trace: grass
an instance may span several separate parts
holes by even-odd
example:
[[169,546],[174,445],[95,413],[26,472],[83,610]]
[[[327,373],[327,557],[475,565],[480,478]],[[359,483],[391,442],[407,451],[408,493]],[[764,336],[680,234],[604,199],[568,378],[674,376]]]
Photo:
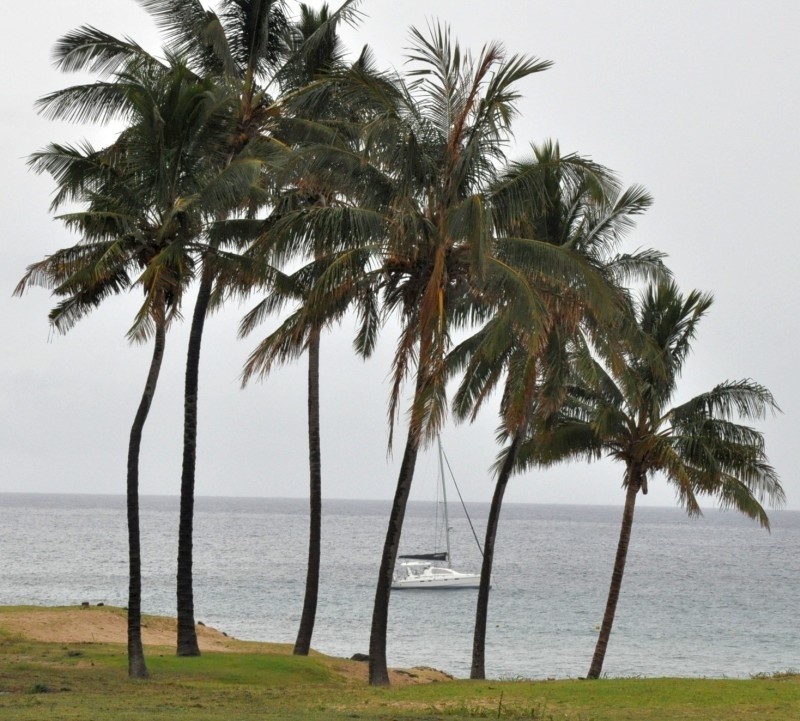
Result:
[[242,653],[207,653],[199,658],[177,658],[170,647],[148,647],[149,681],[128,681],[124,645],[107,643],[37,643],[3,628],[5,609],[0,609],[0,718],[27,721],[49,718],[67,721],[167,721],[187,719],[194,721],[284,720],[289,721],[382,721],[412,719],[531,719],[539,721],[796,721],[800,716],[800,675],[787,673],[742,680],[680,679],[627,679],[539,681],[453,681],[372,689],[363,681],[363,669],[357,663],[315,654],[307,658],[295,657],[270,645],[247,644]]

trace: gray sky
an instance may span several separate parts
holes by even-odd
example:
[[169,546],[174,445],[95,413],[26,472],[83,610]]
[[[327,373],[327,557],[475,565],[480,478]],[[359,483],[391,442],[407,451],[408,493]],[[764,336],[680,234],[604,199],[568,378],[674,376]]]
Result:
[[[785,414],[763,423],[770,457],[782,476],[790,508],[800,509],[800,480],[794,468],[800,387],[795,371],[798,249],[792,217],[800,193],[797,79],[800,75],[800,3],[789,1],[606,2],[443,0],[438,2],[366,0],[361,28],[344,33],[352,50],[369,41],[381,65],[401,67],[408,27],[438,18],[449,23],[462,44],[477,52],[485,41],[501,40],[509,50],[555,61],[555,68],[525,81],[515,135],[522,154],[528,143],[556,138],[564,151],[585,154],[617,171],[625,184],[643,183],[656,202],[629,237],[626,248],[652,247],[665,251],[681,288],[711,291],[716,299],[685,368],[680,397],[688,397],[726,379],[752,378],[772,389]],[[147,371],[151,347],[130,347],[124,338],[140,298],[136,295],[115,299],[64,336],[51,336],[45,315],[53,303],[46,290],[34,288],[21,300],[10,296],[26,265],[73,241],[48,212],[53,181],[26,171],[25,156],[49,142],[90,138],[97,146],[109,139],[108,130],[60,125],[36,116],[32,105],[39,96],[80,79],[55,73],[50,64],[51,47],[60,34],[86,23],[134,39],[156,51],[160,40],[150,19],[133,0],[63,0],[55,4],[16,4],[2,49],[6,80],[2,97],[3,247],[0,305],[4,344],[0,359],[0,491],[124,493],[127,437]],[[208,321],[201,370],[197,491],[198,495],[306,496],[305,363],[277,371],[268,382],[240,391],[237,375],[256,339],[237,341],[236,328],[244,308],[231,307]],[[364,364],[349,351],[353,328],[349,325],[322,340],[323,488],[329,498],[391,498],[402,448],[402,429],[392,458],[386,458],[386,380],[394,339],[387,333],[375,357]],[[183,372],[188,324],[170,332],[163,372],[142,443],[141,493],[178,494],[180,477]],[[573,465],[514,479],[506,497],[509,502],[622,503],[620,466],[607,462]],[[494,442],[495,409],[489,406],[473,427],[448,425],[442,439],[466,500],[489,501],[492,486],[488,469],[498,450]],[[432,498],[433,457],[421,458],[412,498]],[[675,494],[658,478],[642,503],[671,506]]]

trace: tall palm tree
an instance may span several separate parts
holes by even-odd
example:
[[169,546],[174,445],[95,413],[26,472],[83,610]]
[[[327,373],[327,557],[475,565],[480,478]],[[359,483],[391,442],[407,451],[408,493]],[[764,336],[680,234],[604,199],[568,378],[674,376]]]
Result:
[[[139,0],[163,31],[171,52],[181,52],[198,77],[213,78],[228,85],[238,97],[238,105],[232,113],[233,129],[226,134],[227,152],[221,161],[221,167],[228,169],[234,158],[248,157],[257,161],[270,156],[277,144],[269,134],[269,128],[280,111],[269,91],[284,70],[287,59],[294,61],[298,50],[287,38],[289,16],[287,3],[282,0],[220,0],[218,12],[204,7],[200,0]],[[231,212],[254,200],[243,192],[228,208],[218,208],[216,229],[209,228],[206,245],[198,246],[200,257],[199,287],[191,325],[185,378],[184,429],[177,576],[178,655],[200,655],[195,626],[192,566],[193,517],[196,462],[197,413],[200,353],[205,320],[214,301],[214,284],[223,276],[238,274],[228,267],[235,260],[220,251],[240,231],[226,232],[238,224],[225,221]],[[90,27],[82,27],[62,39],[59,48],[61,65],[73,70],[88,69],[110,71],[133,58],[153,60],[141,47],[129,40],[121,40]],[[340,19],[352,20],[359,0],[347,0],[302,47],[302,53],[311,54],[327,40],[327,23]]]
[[745,420],[758,419],[778,408],[770,391],[751,380],[727,381],[677,406],[669,406],[677,388],[677,383],[699,323],[712,303],[712,296],[694,291],[684,297],[673,282],[648,287],[636,308],[637,323],[650,343],[626,350],[624,364],[607,365],[600,360],[605,354],[601,346],[581,345],[575,359],[577,385],[567,422],[586,425],[606,453],[625,464],[624,486],[626,493],[620,534],[604,616],[588,676],[594,680],[600,676],[619,597],[630,539],[637,495],[647,493],[649,480],[659,473],[676,489],[679,501],[690,515],[701,515],[698,496],[708,495],[724,507],[734,508],[769,529],[769,520],[761,502],[783,503],[784,495],[778,476],[766,457],[763,434],[736,421],[737,417]]
[[[457,418],[475,417],[490,393],[502,382],[500,437],[509,442],[497,462],[497,476],[487,524],[473,643],[471,678],[485,678],[485,642],[494,548],[504,494],[522,445],[545,441],[536,418],[556,413],[565,396],[569,371],[569,350],[572,337],[582,328],[590,329],[617,317],[625,308],[625,294],[617,285],[622,275],[646,277],[663,273],[660,254],[650,251],[621,256],[612,256],[635,217],[651,204],[650,196],[638,186],[620,194],[613,176],[601,168],[586,164],[574,156],[561,157],[557,144],[547,143],[534,149],[534,161],[514,166],[508,175],[537,170],[542,176],[539,196],[532,199],[523,216],[497,220],[507,233],[518,233],[568,255],[575,255],[595,271],[598,289],[575,283],[554,282],[552,277],[542,275],[536,268],[508,283],[505,273],[496,272],[497,280],[507,280],[499,285],[499,295],[491,300],[495,314],[480,331],[453,350],[449,363],[465,372],[453,403]],[[498,253],[497,268],[504,271],[509,265]]]
[[[149,4],[163,30],[183,46],[193,48],[201,74],[221,76],[236,89],[239,101],[234,117],[236,132],[227,138],[229,152],[225,164],[244,151],[259,136],[264,136],[266,110],[272,103],[258,82],[273,71],[279,62],[281,44],[287,21],[283,2],[224,2],[219,17],[212,11],[201,12],[200,2],[186,3],[177,16],[172,12],[174,3],[151,0]],[[198,294],[193,313],[187,355],[184,397],[184,429],[177,571],[177,655],[195,656],[200,654],[195,625],[193,582],[193,528],[196,467],[197,418],[200,354],[204,326],[211,302],[214,283],[220,271],[220,237],[217,233],[202,254]],[[217,217],[222,220],[229,214],[225,209]],[[244,195],[239,201],[239,206],[247,200]]]
[[[322,490],[319,389],[320,340],[323,328],[323,321],[310,319],[312,289],[332,260],[325,252],[332,244],[318,232],[309,239],[314,260],[289,276],[272,269],[270,296],[255,307],[244,319],[241,328],[243,334],[248,334],[268,311],[274,312],[291,300],[298,302],[301,308],[286,318],[279,328],[262,341],[249,357],[243,373],[243,385],[255,374],[265,378],[275,362],[286,362],[306,350],[308,355],[307,389],[309,468],[309,548],[303,608],[293,653],[308,656],[316,618],[321,560]],[[288,37],[290,58],[282,75],[284,93],[301,91],[317,80],[334,79],[334,73],[344,70],[341,44],[327,3],[317,10],[301,3],[300,15]],[[275,219],[341,203],[342,187],[328,188],[312,174],[295,168],[274,211]],[[308,140],[309,129],[304,120],[316,127],[336,122],[339,116],[346,116],[346,109],[333,93],[327,93],[324,111],[318,108],[309,118],[298,108],[289,113],[289,125],[295,120],[302,127],[301,136]],[[324,317],[327,324],[341,317],[353,300],[351,293],[339,292],[340,302],[332,303],[330,297],[325,302]],[[325,33],[311,52],[303,52],[304,45],[321,33]],[[332,90],[334,86],[332,82],[322,84]],[[290,128],[284,128],[288,136],[292,135]],[[258,245],[271,246],[262,240]]]
[[[182,48],[192,47],[199,73],[222,77],[235,88],[239,98],[239,107],[235,116],[237,132],[229,137],[229,159],[246,152],[263,158],[272,154],[275,145],[274,120],[281,114],[276,101],[269,93],[269,87],[287,73],[287,65],[296,65],[296,56],[312,52],[326,42],[330,30],[338,19],[350,17],[348,8],[356,4],[350,0],[335,14],[325,17],[301,43],[293,42],[297,37],[290,26],[287,4],[281,0],[221,0],[219,14],[203,9],[198,0],[180,4],[176,15],[175,0],[145,0],[168,36]],[[198,296],[193,315],[187,359],[185,398],[184,445],[181,491],[177,584],[178,628],[177,655],[199,655],[194,619],[192,564],[193,512],[196,462],[197,407],[200,349],[204,325],[211,302],[213,285],[221,273],[219,245],[225,242],[223,233],[212,234],[208,248],[203,255]]]
[[218,140],[229,119],[231,97],[209,82],[199,83],[181,60],[172,57],[166,65],[134,61],[107,82],[69,88],[42,99],[43,111],[58,118],[117,114],[130,123],[111,146],[97,152],[88,143],[76,148],[54,144],[31,157],[31,166],[38,172],[50,172],[58,187],[53,209],[76,201],[86,209],[60,216],[67,226],[83,236],[78,245],[59,251],[30,267],[16,289],[19,294],[31,283],[51,287],[54,294],[65,298],[49,315],[58,331],[65,331],[110,295],[134,286],[142,286],[146,298],[129,333],[130,340],[145,341],[154,337],[154,351],[144,391],[129,439],[127,482],[130,576],[128,611],[129,674],[133,677],[147,676],[141,641],[141,570],[138,511],[138,466],[142,432],[157,384],[168,325],[177,316],[184,291],[194,274],[193,246],[203,227],[203,212],[237,191],[221,180],[215,168],[221,148]]
[[[261,317],[276,312],[290,302],[295,301],[298,307],[287,316],[277,329],[261,341],[248,358],[243,373],[243,383],[247,383],[253,376],[266,377],[275,365],[291,361],[306,352],[308,356],[307,389],[310,504],[308,564],[303,609],[294,649],[295,655],[308,655],[315,623],[321,559],[322,485],[321,466],[319,384],[320,336],[325,328],[340,320],[357,300],[359,275],[355,274],[348,288],[344,288],[342,276],[338,274],[339,291],[335,300],[327,293],[322,300],[318,291],[319,284],[324,284],[326,271],[337,259],[320,255],[316,259],[290,275],[272,269],[270,296],[256,306],[243,320],[241,328],[242,335],[251,332]],[[325,304],[320,311],[320,301]]]
[[527,76],[546,69],[551,63],[518,56],[507,58],[500,44],[487,44],[477,58],[461,49],[446,27],[432,26],[427,36],[412,28],[409,81],[398,80],[392,89],[380,86],[381,96],[387,100],[386,112],[368,123],[365,146],[370,162],[384,172],[382,213],[387,233],[378,283],[383,295],[385,313],[399,316],[401,328],[393,363],[390,409],[390,440],[404,382],[413,372],[413,388],[405,446],[383,547],[373,609],[369,653],[369,678],[371,685],[387,685],[386,641],[391,583],[419,447],[437,434],[446,411],[444,362],[453,329],[471,322],[469,298],[473,287],[481,282],[493,232],[487,196],[508,141],[518,93],[515,85]]

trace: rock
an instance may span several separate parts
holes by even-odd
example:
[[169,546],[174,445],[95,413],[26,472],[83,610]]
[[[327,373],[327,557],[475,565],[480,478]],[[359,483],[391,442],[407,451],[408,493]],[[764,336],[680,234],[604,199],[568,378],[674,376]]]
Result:
[[96,604],[98,605],[96,606],[100,607],[104,607],[105,604],[102,602],[100,602]]
[[81,604],[81,607],[84,608],[88,608],[90,605],[91,604],[87,601],[83,601]]
[[368,662],[370,657],[366,654],[360,653],[356,653],[351,656],[351,660],[362,662]]

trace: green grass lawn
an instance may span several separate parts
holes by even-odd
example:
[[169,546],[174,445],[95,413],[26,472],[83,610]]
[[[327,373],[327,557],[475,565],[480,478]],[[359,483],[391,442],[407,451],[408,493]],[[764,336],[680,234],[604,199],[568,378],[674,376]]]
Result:
[[797,721],[800,717],[800,676],[791,675],[745,680],[647,679],[476,682],[453,681],[372,689],[353,671],[355,662],[315,655],[308,658],[295,657],[265,645],[262,651],[238,653],[207,653],[199,658],[175,658],[171,648],[148,647],[149,681],[128,681],[124,646],[119,644],[34,642],[2,629],[3,616],[0,612],[0,719],[19,721],[61,720],[150,721],[189,719],[196,721],[232,721],[256,719],[352,720],[427,719],[518,719],[604,721],[648,720],[657,721]]

